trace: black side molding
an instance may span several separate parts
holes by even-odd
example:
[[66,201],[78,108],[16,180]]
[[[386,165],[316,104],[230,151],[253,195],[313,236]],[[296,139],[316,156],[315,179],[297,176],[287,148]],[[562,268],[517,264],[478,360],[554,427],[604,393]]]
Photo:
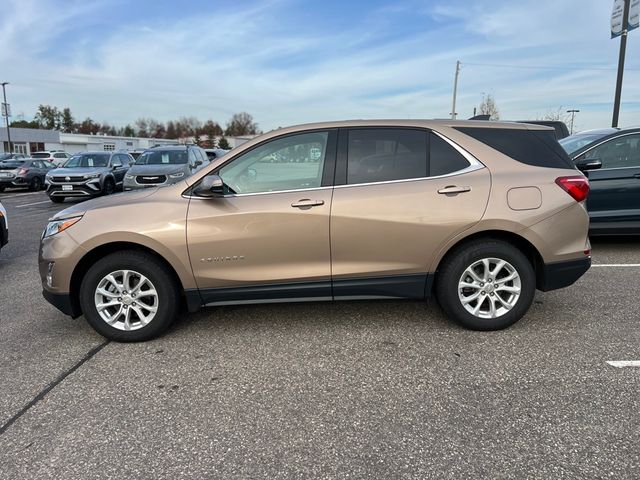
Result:
[[542,291],[549,291],[566,287],[571,285],[577,281],[591,266],[591,257],[586,257],[582,259],[544,264],[542,274],[539,276],[537,288]]

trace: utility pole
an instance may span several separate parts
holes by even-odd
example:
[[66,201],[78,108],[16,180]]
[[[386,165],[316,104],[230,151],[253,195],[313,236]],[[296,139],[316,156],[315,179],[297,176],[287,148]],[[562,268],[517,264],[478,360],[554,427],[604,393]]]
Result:
[[8,82],[2,82],[3,96],[3,112],[5,116],[6,126],[7,132],[9,153],[12,153],[12,148],[10,135],[9,120],[9,106],[6,99],[6,95],[5,86],[9,84]]
[[453,97],[451,117],[454,121],[455,120],[457,115],[456,110],[456,106],[457,88],[460,69],[461,62],[458,60],[456,63],[455,77],[454,80]]
[[617,75],[617,79],[612,122],[612,127],[617,127],[618,125],[622,87],[624,68],[628,30],[628,20],[631,0],[624,0],[624,7],[622,21],[622,30],[621,34],[619,58]]
[[581,111],[578,109],[571,109],[566,112],[571,114],[570,132],[571,136],[573,134],[574,122],[575,113],[579,113]]

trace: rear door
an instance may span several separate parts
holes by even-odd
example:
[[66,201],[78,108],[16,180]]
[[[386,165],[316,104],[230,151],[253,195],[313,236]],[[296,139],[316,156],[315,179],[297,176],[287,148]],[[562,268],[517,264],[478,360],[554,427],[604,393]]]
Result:
[[441,135],[421,129],[387,128],[357,128],[340,130],[336,177],[331,216],[331,241],[333,292],[335,297],[424,297],[429,267],[436,253],[446,241],[481,219],[487,203],[490,184],[489,172],[479,162]]
[[255,301],[270,299],[331,298],[331,278],[329,224],[337,131],[324,130],[301,133],[274,138],[231,159],[215,172],[223,179],[227,195],[214,198],[191,197],[188,213],[187,240],[193,272],[204,303]]
[[640,221],[640,132],[621,136],[611,139],[587,151],[577,158],[596,158],[601,160],[602,165],[601,169],[589,171],[588,175],[591,189],[587,201],[587,207],[591,220],[591,227],[594,231],[599,229],[632,227]]

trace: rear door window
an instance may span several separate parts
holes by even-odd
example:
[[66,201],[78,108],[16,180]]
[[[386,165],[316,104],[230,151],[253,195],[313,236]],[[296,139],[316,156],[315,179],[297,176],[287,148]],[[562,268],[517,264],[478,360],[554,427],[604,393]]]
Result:
[[347,167],[347,184],[356,184],[420,178],[428,177],[427,156],[427,132],[423,130],[373,128],[371,129],[349,129],[348,134]]
[[535,166],[553,168],[574,168],[573,162],[556,140],[555,132],[551,130],[531,130],[504,128],[460,127],[453,127],[457,130],[522,163]]

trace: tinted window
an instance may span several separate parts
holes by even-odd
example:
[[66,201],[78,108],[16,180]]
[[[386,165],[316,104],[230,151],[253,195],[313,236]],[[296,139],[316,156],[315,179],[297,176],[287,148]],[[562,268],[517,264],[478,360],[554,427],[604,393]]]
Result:
[[321,186],[323,169],[328,139],[328,132],[314,132],[287,136],[272,140],[241,155],[222,167],[218,172],[231,193],[250,193],[313,188]]
[[449,174],[466,168],[470,165],[463,155],[439,136],[432,133],[430,136],[430,153],[429,160],[430,176],[436,176]]
[[22,160],[6,160],[2,162],[2,165],[6,167],[18,167],[22,166],[25,162]]
[[34,153],[30,156],[32,156],[32,158],[49,158],[50,156],[50,154],[48,153]]
[[390,129],[353,129],[348,132],[347,183],[352,184],[387,181],[416,178],[423,178],[427,176],[427,132],[416,130]]
[[56,168],[56,165],[48,161],[44,160],[43,162],[46,168]]
[[559,141],[560,144],[567,153],[571,154],[588,145],[604,137],[610,133],[608,132],[604,133],[590,133],[576,134],[565,138]]
[[554,168],[574,168],[572,161],[556,140],[554,131],[548,130],[525,130],[504,128],[454,127],[458,130],[473,138],[482,142],[500,152],[522,163],[535,166]]
[[608,141],[586,152],[582,157],[600,159],[602,163],[602,168],[615,168],[636,167],[640,166],[640,134],[636,135],[630,135],[616,138]]
[[119,155],[114,155],[112,158],[112,166],[117,167],[122,167],[123,165]]
[[44,166],[42,161],[33,161],[32,164],[35,168],[44,168]]

